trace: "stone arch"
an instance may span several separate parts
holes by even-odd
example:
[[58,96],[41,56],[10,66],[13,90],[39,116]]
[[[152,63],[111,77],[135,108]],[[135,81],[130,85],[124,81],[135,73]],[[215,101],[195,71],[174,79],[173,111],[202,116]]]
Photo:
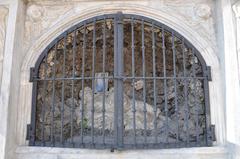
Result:
[[223,144],[225,136],[224,126],[222,99],[221,89],[220,66],[219,61],[214,49],[211,45],[210,41],[202,36],[183,21],[176,16],[178,15],[173,16],[164,11],[146,7],[139,5],[124,4],[124,5],[115,3],[107,5],[93,7],[85,10],[79,10],[78,8],[74,8],[56,22],[49,30],[36,40],[32,46],[28,49],[21,68],[22,73],[21,80],[20,104],[20,108],[24,108],[24,112],[18,112],[25,115],[20,115],[19,126],[22,129],[24,129],[24,133],[20,135],[20,145],[25,143],[26,128],[26,123],[29,123],[31,107],[31,104],[29,100],[31,96],[31,85],[29,82],[30,67],[33,67],[37,60],[39,56],[49,43],[55,39],[58,35],[69,28],[73,25],[78,23],[86,19],[102,14],[116,13],[118,11],[129,14],[141,15],[152,19],[160,22],[170,27],[178,32],[194,45],[201,54],[206,62],[206,64],[212,67],[212,74],[213,82],[210,83],[210,99],[212,123],[216,123],[217,138],[218,144]]

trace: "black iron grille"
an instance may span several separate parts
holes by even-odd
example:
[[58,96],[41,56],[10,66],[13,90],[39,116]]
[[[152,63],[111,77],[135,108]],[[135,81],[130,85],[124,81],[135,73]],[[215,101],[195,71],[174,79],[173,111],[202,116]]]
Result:
[[28,138],[31,146],[75,147],[84,148],[94,148],[101,149],[105,148],[122,149],[147,148],[171,148],[201,146],[211,146],[213,141],[212,128],[210,124],[210,115],[208,93],[208,81],[211,80],[210,71],[199,52],[183,37],[170,28],[156,21],[140,16],[118,13],[111,15],[105,15],[93,18],[80,23],[67,30],[55,40],[44,50],[35,66],[31,71],[31,82],[33,82],[32,115]]

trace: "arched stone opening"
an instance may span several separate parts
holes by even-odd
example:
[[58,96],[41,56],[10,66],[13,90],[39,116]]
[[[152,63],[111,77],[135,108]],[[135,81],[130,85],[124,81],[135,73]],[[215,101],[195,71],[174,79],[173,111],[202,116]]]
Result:
[[[210,122],[210,112],[208,94],[209,69],[199,52],[182,36],[170,28],[158,22],[141,16],[116,14],[101,16],[82,22],[67,30],[48,46],[41,55],[32,71],[31,79],[33,83],[32,116],[30,138],[30,145],[46,145],[63,146],[70,145],[74,147],[113,148],[148,148],[199,146],[208,146],[212,144],[213,134]],[[99,81],[103,81],[103,90],[97,90]]]
[[177,15],[171,15],[161,10],[157,10],[139,5],[134,5],[134,10],[131,5],[127,4],[119,8],[119,4],[113,4],[111,5],[106,5],[89,8],[85,10],[77,10],[77,8],[73,10],[69,13],[64,16],[62,20],[58,20],[49,31],[36,40],[33,45],[29,50],[23,63],[22,67],[21,86],[21,90],[19,100],[20,104],[19,106],[18,129],[20,133],[19,142],[20,145],[25,145],[26,143],[25,139],[26,133],[26,124],[30,122],[29,118],[30,112],[31,101],[29,99],[32,93],[31,89],[32,85],[28,83],[29,77],[29,73],[30,67],[34,66],[40,54],[49,43],[58,36],[61,30],[65,30],[71,26],[71,25],[88,18],[93,17],[100,14],[109,13],[114,13],[120,10],[126,13],[131,13],[148,17],[161,22],[169,26],[180,33],[193,44],[202,55],[207,64],[212,67],[212,76],[213,80],[210,84],[210,97],[211,109],[211,113],[212,119],[212,123],[216,124],[216,130],[217,144],[219,145],[223,144],[225,139],[224,122],[222,106],[221,102],[223,98],[221,98],[221,86],[220,69],[218,59],[215,53],[214,48],[209,45],[209,41],[199,34],[186,24],[183,20],[179,19]]

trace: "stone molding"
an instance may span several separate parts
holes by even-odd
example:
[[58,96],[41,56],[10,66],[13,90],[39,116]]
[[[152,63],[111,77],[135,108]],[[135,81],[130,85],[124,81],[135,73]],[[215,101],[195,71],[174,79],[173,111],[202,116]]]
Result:
[[[55,25],[61,20],[65,20],[68,15],[74,14],[80,10],[85,11],[87,6],[90,9],[95,7],[99,2],[100,7],[111,8],[108,6],[114,5],[120,9],[125,7],[123,6],[128,6],[132,5],[133,8],[137,7],[133,0],[128,1],[130,2],[121,1],[117,1],[113,4],[107,1],[96,2],[95,6],[93,3],[87,2],[81,2],[84,4],[77,3],[72,0],[65,4],[57,2],[53,2],[50,0],[45,1],[41,1],[37,2],[34,1],[27,4],[27,13],[25,27],[25,50],[29,49],[29,48],[43,33],[47,32],[48,28],[49,28]],[[173,3],[169,1],[162,1],[158,2],[154,1],[150,1],[147,3],[143,1],[139,1],[139,6],[145,7],[149,9],[153,9],[158,10],[160,9],[173,16],[177,16],[187,23],[191,27],[199,32],[203,35],[207,37],[214,47],[216,47],[215,33],[213,29],[213,23],[211,15],[211,3],[201,3],[202,0],[199,0],[194,3],[189,1],[185,3],[187,5],[180,7],[176,5],[176,3],[181,6],[182,2],[176,1],[173,6]]]
[[[146,16],[147,16],[153,13],[152,17],[156,17],[158,19],[164,19],[163,15],[172,18],[164,18],[172,21],[176,20],[179,22],[184,23],[184,27],[186,27],[190,30],[192,30],[188,32],[202,32],[198,35],[209,37],[210,32],[209,31],[211,27],[207,29],[196,27],[198,28],[194,28],[202,22],[198,18],[204,19],[208,19],[211,15],[211,11],[210,7],[206,4],[195,4],[190,7],[185,8],[187,12],[180,15],[177,14],[180,12],[181,14],[181,9],[177,12],[170,12],[169,7],[160,6],[160,11],[152,7],[147,7],[143,5],[138,5],[130,3],[122,4],[123,3],[103,4],[91,6],[87,9],[79,5],[72,6],[67,4],[62,6],[54,6],[49,4],[46,6],[42,6],[41,4],[37,4],[28,4],[26,23],[25,32],[26,32],[25,37],[27,42],[25,47],[27,52],[33,49],[33,48],[28,47],[37,44],[38,40],[42,38],[44,33],[50,32],[51,28],[60,25],[64,25],[68,26],[66,22],[72,21],[72,18],[76,17],[78,13],[80,14],[78,17],[86,17],[87,14],[84,12],[90,12],[94,16],[94,12],[97,12],[101,14],[109,13],[113,13],[118,11],[122,11],[126,10],[126,12],[135,14],[138,10],[141,11],[145,9]],[[208,39],[207,45],[212,44],[214,49],[216,44],[211,43],[216,39]],[[192,11],[191,15],[192,19],[184,19],[190,10]],[[74,22],[70,22],[73,24],[79,22],[78,20]],[[87,18],[81,18],[80,22],[81,21]],[[27,39],[31,36],[31,40]],[[172,10],[176,9],[173,6]],[[92,17],[90,14],[88,17]],[[96,15],[100,14],[95,14]]]
[[[236,33],[234,38],[236,39],[236,46],[237,62],[236,62],[238,66],[238,84],[239,96],[240,94],[240,1],[239,1],[232,6],[234,7],[232,7],[235,14],[235,23],[236,21],[234,28],[235,29],[234,32]],[[238,118],[238,115],[236,115],[237,118],[235,119],[236,129],[237,134],[239,134],[240,132],[240,127],[238,125],[239,121],[240,123],[240,118]],[[238,145],[240,145],[240,136],[238,135],[236,140],[237,140]],[[239,114],[240,110],[240,108],[238,107],[236,107],[236,114],[238,114]],[[238,98],[238,102],[240,105],[240,101]]]
[[8,46],[7,35],[9,33],[7,33],[9,29],[7,28],[9,23],[8,18],[9,20],[9,5],[3,1],[1,1],[0,8],[0,92],[1,90],[0,97],[0,119],[1,123],[0,126],[0,159],[4,159],[6,156],[7,136],[7,129],[8,105],[6,105],[6,95],[9,92],[6,88],[5,75],[6,73],[4,69],[3,71],[3,68],[7,62],[6,58],[7,53],[6,52]]
[[[233,10],[235,14],[236,20],[236,31],[237,35],[236,33],[237,37],[236,37],[237,39],[237,45],[238,61],[238,65],[239,65],[238,67],[239,79],[240,80],[240,1],[237,2],[237,3],[233,5]],[[240,81],[239,82],[239,86],[240,85]]]
[[[26,43],[26,55],[23,62],[21,70],[21,83],[18,112],[18,128],[19,136],[18,141],[20,145],[26,145],[25,137],[26,135],[26,125],[30,122],[31,102],[32,85],[29,81],[30,67],[33,67],[39,56],[48,44],[54,40],[57,36],[70,27],[86,19],[102,14],[115,13],[118,11],[122,11],[123,13],[134,14],[145,16],[161,22],[175,30],[191,42],[198,50],[202,55],[208,65],[212,67],[212,72],[213,82],[210,82],[210,99],[212,124],[216,124],[217,138],[218,142],[216,144],[220,145],[224,144],[225,138],[225,132],[223,98],[222,92],[223,92],[219,59],[216,53],[216,45],[210,37],[214,37],[211,32],[205,30],[205,28],[214,28],[211,26],[211,16],[209,8],[205,6],[197,13],[198,17],[194,16],[195,19],[185,19],[184,15],[179,16],[179,12],[170,12],[166,7],[160,6],[156,8],[133,3],[112,3],[105,4],[96,2],[96,4],[92,6],[84,5],[78,5],[67,7],[63,11],[64,15],[58,15],[47,23],[47,29],[38,32],[39,35],[34,36],[34,38]],[[27,29],[37,31],[33,28],[38,26],[36,24],[42,24],[46,15],[42,10],[37,7],[31,8],[36,11],[34,17],[27,18],[26,24],[28,23]],[[193,11],[196,4],[187,9]],[[200,21],[196,20],[200,17]],[[33,12],[30,10],[26,12]],[[31,34],[31,30],[28,34]]]
[[229,153],[228,155],[228,150],[224,147],[205,147],[191,148],[171,149],[149,150],[130,150],[122,152],[115,150],[113,153],[108,150],[100,150],[78,149],[59,148],[37,147],[28,147],[22,146],[24,147],[18,147],[16,151],[17,155],[17,159],[30,159],[34,158],[41,159],[70,159],[68,158],[75,159],[112,159],[116,158],[121,159],[149,159],[147,158],[157,159],[161,158],[162,159],[228,159]]
[[4,51],[5,38],[6,32],[7,19],[8,13],[8,9],[4,6],[0,6],[0,89],[1,87],[2,75],[3,69],[2,71],[3,67]]

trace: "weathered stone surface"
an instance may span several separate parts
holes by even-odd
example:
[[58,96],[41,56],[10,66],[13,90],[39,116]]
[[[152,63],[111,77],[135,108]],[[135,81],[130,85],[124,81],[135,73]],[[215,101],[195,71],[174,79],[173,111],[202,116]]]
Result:
[[[136,129],[143,129],[144,117],[144,103],[145,102],[131,99],[125,94],[124,95],[124,105],[123,103],[124,111],[124,120],[125,130],[128,130],[133,129],[133,124],[132,126],[133,118],[132,105],[134,101],[135,103],[136,114],[135,112],[136,119]],[[105,110],[106,108],[105,118],[106,122],[105,123],[105,128],[111,130],[113,130],[114,126],[113,124],[114,118],[114,88],[111,88],[110,90],[105,93]],[[102,115],[103,107],[103,95],[102,93],[98,93],[94,95],[94,126],[97,128],[101,129],[103,125],[102,120],[103,122],[103,113]],[[84,90],[84,111],[86,112],[85,116],[88,120],[87,126],[91,127],[91,120],[92,96],[92,92],[91,88],[86,87]],[[148,129],[152,129],[154,128],[153,123],[154,125],[154,115],[153,106],[146,103],[146,113],[147,123]],[[160,129],[163,124],[163,121],[162,121],[158,123]],[[164,120],[164,117],[160,116],[161,119]],[[81,90],[80,95],[80,97],[82,92]]]
[[7,22],[8,10],[7,8],[0,6],[0,89],[1,87],[2,75],[3,69],[2,71],[3,67],[4,54],[4,50],[5,46],[4,48],[5,41],[6,29]]
[[[21,95],[19,101],[19,105],[15,105],[18,107],[19,113],[20,114],[22,114],[23,118],[19,117],[17,119],[21,122],[17,122],[17,125],[23,125],[19,132],[19,128],[17,131],[18,133],[17,138],[23,138],[21,142],[20,143],[21,145],[26,144],[25,137],[25,133],[23,136],[21,133],[25,131],[26,127],[26,124],[30,122],[29,121],[31,102],[28,101],[30,101],[32,89],[31,88],[31,84],[27,84],[27,85],[28,86],[21,86],[21,90],[19,94],[27,94],[25,95]],[[63,30],[67,27],[73,25],[69,23],[66,25],[58,25],[61,24],[66,24],[64,19],[70,19],[67,17],[72,17],[72,14],[63,18],[64,12],[63,13],[61,8],[57,11],[62,13],[59,15],[56,14],[59,18],[58,22],[59,20],[62,23],[57,23],[54,28],[52,25],[42,32],[41,33],[40,35],[47,35],[44,33],[49,32],[53,33],[53,34],[45,36],[41,39],[46,42],[45,43],[37,42],[35,41],[39,41],[38,36],[35,36],[38,38],[32,38],[31,42],[29,45],[25,45],[23,46],[27,48],[31,46],[37,47],[37,49],[31,49],[33,53],[35,55],[30,55],[31,51],[25,51],[26,55],[29,56],[33,57],[33,56],[37,57],[38,52],[42,52],[40,51],[44,49],[39,45],[44,45],[45,47],[47,42],[48,43],[50,39],[56,35],[53,32],[53,29],[55,32],[56,28],[61,28],[56,32]],[[212,108],[214,111],[213,122],[217,121],[216,125],[221,128],[223,122],[221,122],[220,118],[216,117],[217,112],[222,112],[218,110],[220,109],[216,109],[214,108],[220,107],[218,95],[221,91],[218,89],[222,89],[216,85],[216,77],[214,74],[214,80],[211,84],[211,88],[210,92],[214,94],[211,96]],[[196,37],[196,41],[190,41],[197,44],[198,43],[204,47],[202,40],[207,38],[207,36],[201,34],[201,30],[199,33],[200,36],[195,36],[193,36],[197,34],[191,34],[190,36],[194,37],[189,39],[193,39]],[[178,6],[178,8],[182,7],[184,11],[188,8],[193,9],[189,6],[188,2],[191,2],[189,1],[177,1],[180,3],[175,3],[174,1],[168,1],[168,2]],[[20,81],[18,77],[16,80],[24,84],[22,85],[26,85],[27,82],[28,83],[29,78],[28,77],[29,72],[29,68],[23,67],[27,69],[23,71],[25,72],[23,76],[27,76]],[[90,16],[92,16],[92,14],[90,14],[89,15],[89,10],[83,10],[83,9],[79,7],[81,11],[79,14],[80,20]],[[150,17],[164,17],[159,14],[159,16],[157,16],[157,12],[156,11],[156,15],[149,12],[150,8],[150,6],[148,10],[147,8],[145,14],[144,10],[140,10],[136,13],[140,14],[144,14],[147,15],[147,13]],[[180,15],[176,17],[180,20],[178,21],[171,20],[166,20],[170,25],[169,24],[170,28],[172,24],[173,27],[175,22],[175,24],[180,24],[179,21],[182,21],[181,15]],[[110,5],[106,8],[108,9],[103,9],[102,12],[113,12],[117,9],[111,6],[113,6],[114,5]],[[52,0],[51,3],[52,1],[51,5],[47,0],[47,4],[50,4],[52,8],[48,9],[47,8],[47,12],[51,11],[55,11],[55,5],[56,1]],[[34,153],[38,152],[40,157],[42,153],[51,153],[52,149],[48,149],[48,150],[44,152],[42,151],[40,152],[39,148],[35,148],[38,149]],[[189,32],[192,33],[191,31],[187,32],[188,28],[184,29],[180,29],[176,26],[177,29],[180,30],[180,33],[184,34],[184,31],[187,35]],[[208,48],[208,49],[200,50],[203,55],[207,52],[208,52],[210,56],[212,56],[211,51],[204,51],[210,49]],[[199,158],[200,155],[206,158],[206,157],[211,158],[210,155],[202,155],[206,153],[199,152],[202,153],[198,156],[195,156],[195,158]],[[22,63],[29,66],[33,66],[33,65],[25,61],[28,61],[26,60],[22,61],[20,60],[18,61]],[[208,30],[211,30],[211,26],[207,27],[206,34],[207,34],[212,37],[216,37],[210,34],[209,34]],[[135,13],[138,8],[137,9],[134,6],[131,10],[130,8],[129,11]],[[156,4],[153,2],[147,1],[142,1],[143,3],[150,4],[148,3]],[[129,5],[130,1],[125,3],[123,6],[129,6],[131,7],[131,4]],[[62,6],[63,8],[65,4],[73,1],[69,0],[71,1],[65,2],[67,1],[61,1],[61,4],[62,3],[66,2]],[[97,3],[101,3],[104,1],[93,2],[95,3],[89,2],[95,5],[99,4]],[[82,6],[85,8],[89,8],[84,4],[79,3],[81,4],[78,6]],[[60,150],[55,154],[55,156],[63,152],[64,151]],[[35,29],[33,29],[29,36],[32,36],[34,32],[35,34]],[[204,58],[209,61],[213,61],[214,58],[213,58]],[[218,135],[220,131],[220,137],[221,135],[221,129],[217,129],[217,133]],[[63,158],[69,158],[68,151],[67,153]],[[219,73],[218,69],[212,71],[217,74]],[[146,159],[151,152],[146,152],[146,157],[145,155]],[[82,158],[87,157],[89,153],[90,152],[90,153],[93,151],[89,151],[89,152],[86,152],[86,156]],[[49,18],[51,19],[54,24],[57,20],[53,18],[54,19]],[[72,158],[78,158],[79,154],[78,153]],[[159,9],[158,5],[155,5],[158,11],[162,10],[160,9],[162,8]],[[87,2],[85,1],[77,0],[75,2]],[[170,14],[174,11],[172,9],[169,13],[169,15],[172,16]],[[212,44],[207,43],[209,47],[212,47]],[[102,8],[100,4],[98,8],[99,8],[100,11]],[[26,151],[26,155],[30,155],[30,153]],[[41,3],[42,1],[37,0],[34,2],[39,2]],[[9,32],[13,31],[13,26],[11,30],[11,28],[9,29],[10,31]],[[137,156],[134,152],[132,157]],[[11,22],[12,21],[16,20],[13,18],[11,18]],[[198,32],[199,30],[195,29],[195,32]],[[8,125],[11,127],[14,127],[15,130],[15,126]],[[218,138],[218,144],[221,139]],[[193,3],[197,3],[195,1],[191,1]],[[108,2],[113,4],[116,2]],[[181,5],[183,6],[179,7],[179,4],[183,4]],[[178,9],[177,8],[174,13],[178,11]],[[36,62],[32,59],[32,63]],[[199,48],[198,45],[194,45]],[[212,51],[217,53],[219,53],[216,51]],[[214,68],[218,68],[218,66],[214,67]],[[15,107],[13,109],[18,110]],[[47,156],[50,158],[53,156],[51,154],[51,157]],[[62,157],[62,155],[61,155],[57,157]],[[46,5],[46,0],[44,2]],[[212,150],[208,150],[207,152],[208,152]],[[56,27],[56,26],[60,26],[61,27]],[[36,44],[37,45],[32,45],[32,44]],[[107,154],[105,157],[110,154]],[[190,158],[194,156],[188,155],[191,156]],[[31,158],[35,158],[33,157],[28,157]],[[93,13],[92,10],[90,12]],[[13,71],[15,72],[15,68]],[[97,156],[93,156],[93,158],[95,157]],[[219,158],[221,157],[217,157],[215,158]],[[50,17],[52,16],[47,15]],[[44,20],[41,21],[45,21],[45,18]],[[23,105],[24,107],[20,106]],[[200,25],[197,26],[200,27]],[[192,149],[189,150],[192,151]],[[173,157],[174,158],[172,155],[171,158]],[[142,2],[137,2],[140,3]],[[207,57],[209,56],[204,56]],[[215,66],[215,65],[214,61],[214,65]],[[224,125],[223,128],[224,130]],[[197,151],[199,150],[198,148]],[[155,155],[158,156],[160,155]]]
[[17,159],[25,159],[40,158],[44,157],[48,159],[86,159],[84,158],[93,159],[111,159],[115,158],[124,159],[148,159],[150,155],[152,159],[158,159],[160,157],[166,159],[174,159],[178,158],[183,159],[193,159],[191,158],[198,159],[228,159],[229,154],[227,148],[223,147],[206,147],[198,148],[172,149],[154,150],[144,149],[139,150],[117,151],[113,153],[108,150],[104,150],[72,149],[55,148],[37,147],[26,147],[20,146],[22,147],[18,147],[17,152],[19,155]]

